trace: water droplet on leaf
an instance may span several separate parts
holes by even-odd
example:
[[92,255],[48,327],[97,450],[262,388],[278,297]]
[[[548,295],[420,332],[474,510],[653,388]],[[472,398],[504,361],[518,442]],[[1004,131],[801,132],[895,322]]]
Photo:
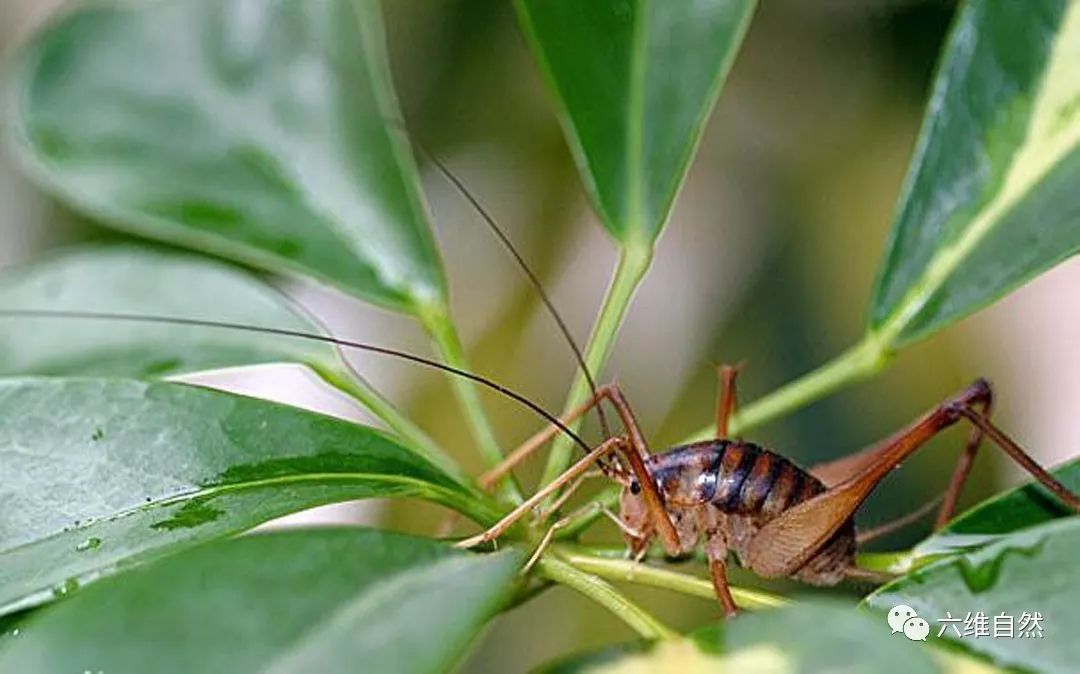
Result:
[[91,537],[76,546],[76,551],[81,552],[96,549],[101,546],[102,540],[97,537]]
[[54,588],[53,593],[56,598],[62,598],[69,595],[79,589],[80,585],[78,580],[73,577],[67,579],[62,585]]

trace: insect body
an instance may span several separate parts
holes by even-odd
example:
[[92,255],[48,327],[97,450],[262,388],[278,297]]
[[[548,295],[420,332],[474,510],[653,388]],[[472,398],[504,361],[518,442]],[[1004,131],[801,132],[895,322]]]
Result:
[[[721,438],[678,447],[647,458],[645,464],[664,502],[678,536],[680,553],[690,553],[703,540],[708,559],[723,561],[731,550],[738,558],[742,566],[755,570],[748,562],[749,543],[763,526],[791,508],[825,491],[826,487],[820,480],[784,457],[752,443]],[[854,566],[855,530],[853,518],[848,518],[823,548],[793,575],[799,580],[813,585],[835,585],[845,578],[847,570]],[[640,495],[640,485],[632,481],[622,492],[620,518],[624,524],[628,545],[632,554],[641,555],[647,548],[653,533],[648,511]]]
[[[627,463],[599,464],[606,475],[623,485],[619,523],[633,556],[640,558],[656,538],[669,556],[684,555],[703,541],[717,597],[729,617],[738,610],[727,585],[727,557],[733,552],[744,567],[765,578],[791,577],[815,585],[833,585],[848,577],[864,579],[876,575],[855,566],[855,512],[884,477],[938,433],[964,419],[974,427],[951,478],[937,521],[939,527],[950,518],[984,436],[1006,453],[1070,509],[1080,513],[1080,498],[1037,464],[1022,448],[989,420],[992,393],[988,382],[980,379],[879,444],[836,461],[803,470],[780,455],[756,445],[727,437],[728,422],[734,410],[735,367],[721,369],[721,395],[718,407],[716,440],[677,447],[651,456],[628,403],[616,385],[600,386],[592,400],[572,411],[560,421],[568,424],[592,407],[606,402],[616,409],[626,434],[610,438],[484,533],[458,543],[465,548],[494,540],[566,484],[578,484],[581,475],[611,452]],[[504,465],[492,473],[502,474],[553,436],[557,429],[548,428],[509,455]],[[539,550],[549,543],[556,524],[542,540]]]

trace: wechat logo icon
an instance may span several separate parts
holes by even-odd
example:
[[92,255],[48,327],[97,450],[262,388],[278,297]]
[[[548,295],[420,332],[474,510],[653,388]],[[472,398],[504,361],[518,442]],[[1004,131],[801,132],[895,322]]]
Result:
[[888,613],[887,620],[893,634],[901,632],[911,641],[925,641],[930,631],[928,622],[924,619],[919,617],[912,607],[905,605],[899,605],[892,608]]

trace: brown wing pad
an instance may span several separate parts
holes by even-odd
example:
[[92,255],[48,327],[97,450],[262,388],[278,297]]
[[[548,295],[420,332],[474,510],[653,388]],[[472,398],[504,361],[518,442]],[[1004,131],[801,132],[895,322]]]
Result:
[[785,577],[791,575],[809,561],[854,513],[876,482],[867,480],[858,480],[818,495],[791,508],[762,527],[749,543],[745,563],[752,571],[765,578]]

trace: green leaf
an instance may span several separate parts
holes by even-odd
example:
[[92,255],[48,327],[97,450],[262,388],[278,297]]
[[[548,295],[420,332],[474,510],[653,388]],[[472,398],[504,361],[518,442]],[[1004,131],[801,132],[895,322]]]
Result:
[[890,633],[884,621],[846,604],[818,600],[801,602],[792,608],[748,613],[722,627],[706,627],[692,635],[695,641],[708,650],[728,650],[767,647],[778,649],[788,661],[796,665],[792,671],[806,672],[839,671],[852,666],[854,671],[907,674],[919,672],[937,672],[929,652],[920,644]]
[[0,649],[0,667],[3,671],[143,673],[236,672],[444,672],[450,670],[487,620],[500,608],[520,568],[521,556],[513,552],[481,556],[458,552],[435,541],[378,531],[351,529],[318,529],[258,535],[206,545],[109,579],[28,620],[19,636]]
[[[63,310],[195,318],[321,334],[321,328],[303,316],[285,297],[246,273],[206,258],[125,245],[121,246],[89,246],[70,250],[0,274],[0,309]],[[0,374],[97,375],[159,377],[216,368],[271,362],[300,362],[321,369],[344,370],[332,346],[308,341],[209,328],[116,321],[33,319],[20,317],[0,319]]]
[[929,674],[941,671],[934,663],[931,652],[921,645],[891,634],[886,622],[854,607],[833,602],[805,601],[791,608],[741,614],[733,621],[697,630],[686,643],[649,645],[639,642],[565,660],[543,670],[548,674],[613,674],[650,671],[699,672],[717,671],[787,673],[806,672],[859,672],[911,674],[925,672]]
[[494,520],[481,498],[385,434],[366,427],[287,406],[177,383],[98,379],[27,379],[0,379],[0,463],[4,468],[0,495],[0,609],[10,610],[68,593],[84,581],[115,572],[120,567],[206,540],[241,532],[267,520],[316,505],[358,498],[404,496],[423,498],[452,507],[482,521]]
[[[1045,523],[1074,514],[1038,482],[1032,482],[1005,492],[981,503],[952,520],[949,524],[918,545],[915,550],[917,555],[939,554],[967,550],[985,545],[1025,528]],[[1051,473],[1074,493],[1080,492],[1080,459],[1075,459],[1055,468]]]
[[560,105],[564,127],[589,192],[606,228],[618,241],[650,247],[666,221],[710,111],[748,25],[754,5],[753,0],[663,0],[617,0],[610,2],[582,2],[578,0],[517,0],[520,19],[542,70]]
[[1080,3],[1061,0],[1021,3],[974,0],[965,4],[958,16],[943,57],[913,161],[900,201],[873,299],[870,323],[872,333],[884,335],[886,343],[899,344],[920,338],[1001,297],[1018,286],[1080,250],[1080,149]]
[[7,310],[99,312],[215,321],[320,335],[324,330],[307,318],[283,296],[239,269],[198,257],[127,245],[82,247],[0,275],[0,374],[101,375],[154,378],[214,368],[286,361],[307,364],[332,385],[357,399],[397,433],[406,443],[455,477],[463,476],[460,467],[402,413],[349,368],[331,344],[293,337],[191,325],[115,320],[35,318],[24,315],[3,316]]
[[[947,640],[954,646],[989,658],[998,665],[1020,667],[1027,671],[1072,673],[1080,659],[1080,641],[1074,637],[1080,630],[1080,615],[1075,608],[1080,601],[1075,572],[1077,557],[1080,553],[1080,518],[1070,517],[1020,531],[977,550],[958,555],[919,569],[885,586],[867,598],[869,605],[886,611],[899,604],[911,606],[935,627],[930,638],[935,639],[943,624],[937,621],[945,617],[961,618],[981,612],[988,617],[991,636],[958,636],[950,629],[946,631]],[[1042,614],[1043,638],[1022,638],[1018,636],[1020,619],[1025,612]],[[1013,621],[1014,637],[993,637],[994,618],[1002,614]]]
[[221,0],[158,0],[154,2],[84,3],[47,28],[22,53],[8,87],[10,135],[33,178],[77,209],[118,228],[217,254],[275,271],[292,271],[312,276],[361,298],[406,312],[444,301],[445,285],[391,83],[379,10],[376,0],[318,0],[314,2]]

